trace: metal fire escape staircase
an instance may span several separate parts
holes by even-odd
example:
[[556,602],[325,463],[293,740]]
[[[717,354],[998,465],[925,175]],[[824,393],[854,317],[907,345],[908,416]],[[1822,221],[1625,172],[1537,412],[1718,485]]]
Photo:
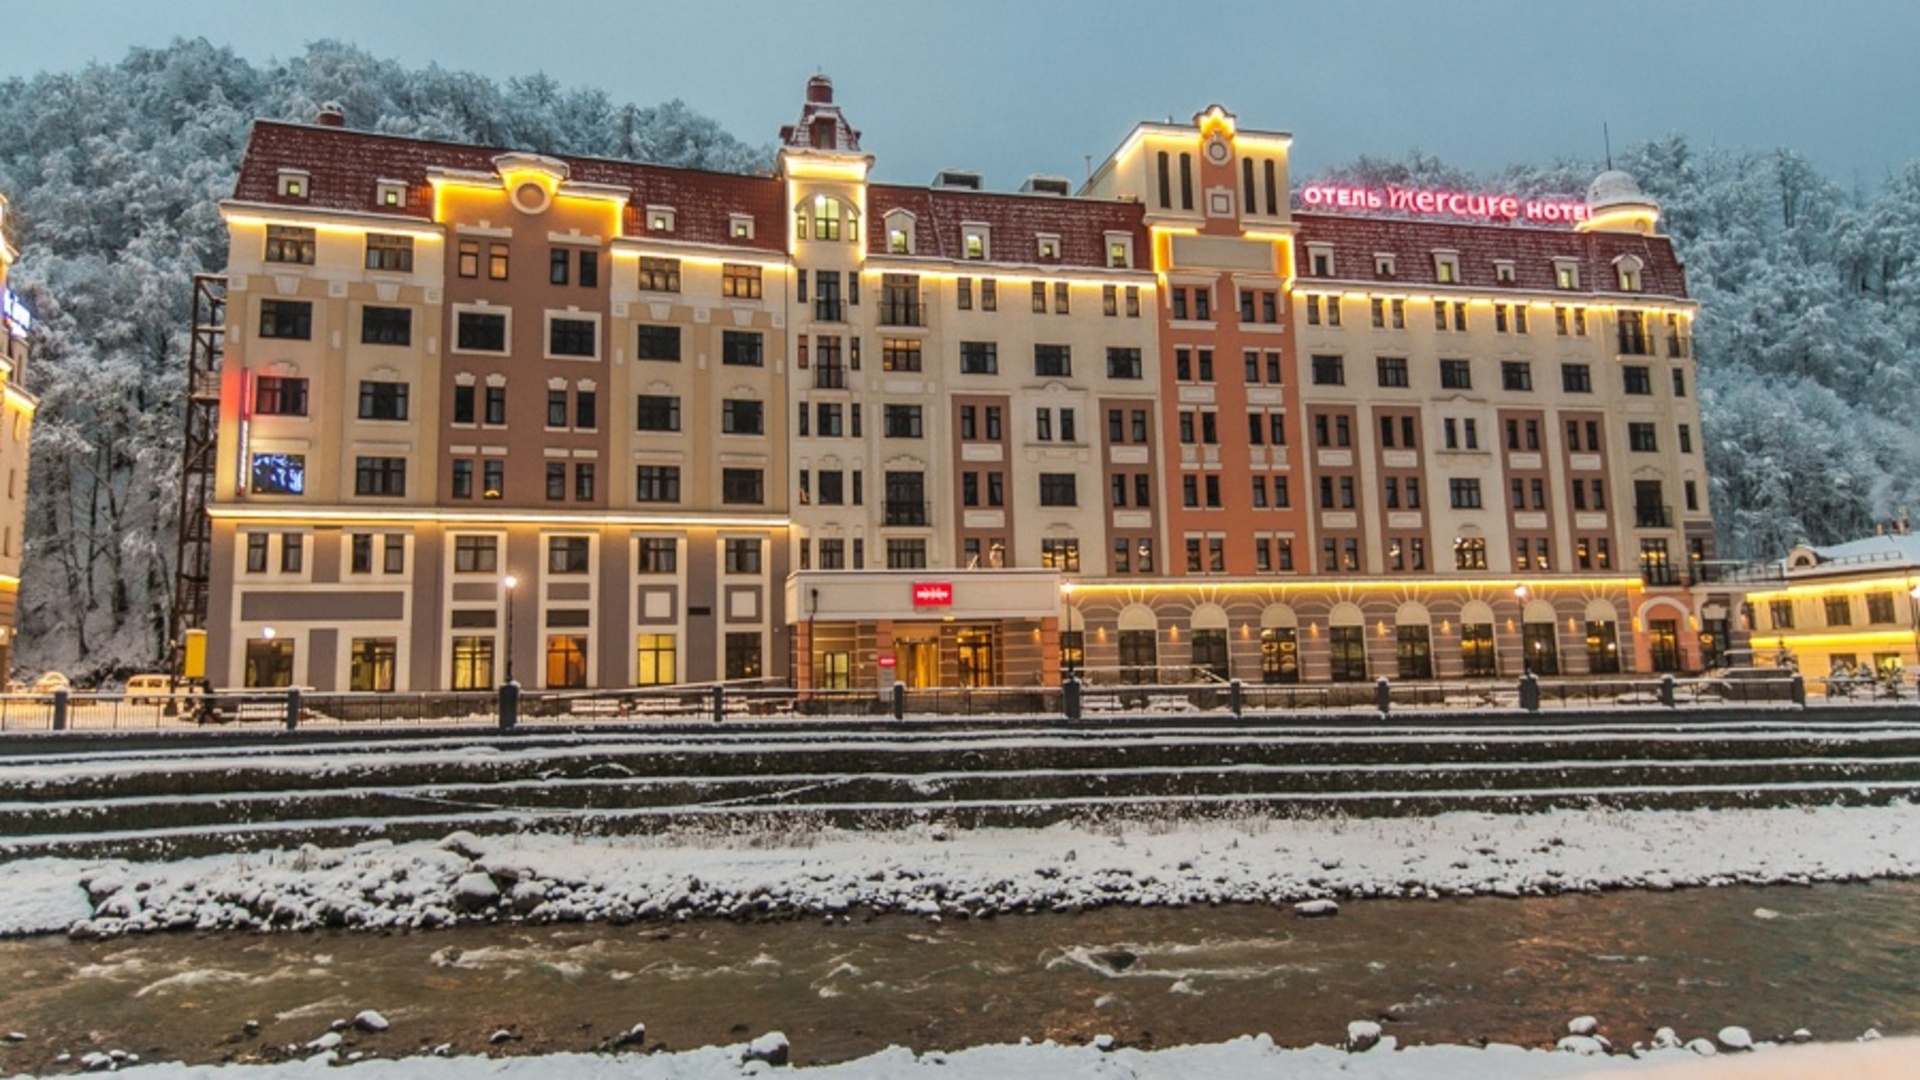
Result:
[[188,630],[204,630],[208,612],[212,546],[211,520],[208,513],[216,482],[216,447],[228,280],[223,275],[199,274],[194,277],[193,307],[179,502],[176,589],[171,631],[174,669],[181,663],[181,649]]

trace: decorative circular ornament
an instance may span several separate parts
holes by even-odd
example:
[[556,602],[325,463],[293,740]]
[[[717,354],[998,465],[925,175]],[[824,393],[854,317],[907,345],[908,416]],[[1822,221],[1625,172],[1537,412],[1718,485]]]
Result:
[[1223,165],[1230,159],[1231,151],[1224,138],[1216,133],[1209,138],[1204,149],[1205,154],[1209,161],[1216,165]]
[[551,196],[547,190],[539,184],[530,181],[519,184],[513,192],[513,201],[517,208],[526,213],[539,213],[545,211],[551,203]]

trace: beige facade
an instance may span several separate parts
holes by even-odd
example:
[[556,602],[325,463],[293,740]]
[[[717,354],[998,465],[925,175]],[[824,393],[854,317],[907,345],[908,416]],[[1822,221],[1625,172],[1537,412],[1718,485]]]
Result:
[[6,487],[0,494],[0,680],[11,678],[18,627],[18,597],[24,541],[31,428],[37,401],[25,388],[31,314],[7,287],[8,274],[17,254],[9,242],[9,203],[0,195],[0,304],[5,304],[0,313],[0,474],[4,475]]
[[[1579,198],[1483,221],[1498,199],[1422,195],[1377,213],[1365,192],[1308,198],[1288,178],[1289,134],[1246,128],[1222,108],[1135,129],[1076,196],[1061,179],[1035,176],[1017,193],[983,192],[975,175],[949,171],[924,188],[883,184],[824,78],[815,77],[772,176],[743,177],[392,139],[340,127],[258,124],[227,217],[232,232],[211,664],[215,682],[397,689],[483,688],[513,674],[534,687],[617,686],[766,676],[809,686],[875,687],[890,681],[1035,686],[1075,669],[1098,679],[1347,680],[1666,670],[1701,667],[1726,640],[1726,604],[1694,571],[1712,556],[1684,277],[1648,200],[1616,173]],[[961,611],[915,600],[945,588]]]
[[1912,673],[1920,663],[1920,542],[1902,521],[1889,533],[1832,546],[1800,545],[1770,569],[1776,571],[1746,585],[1745,615],[1751,630],[1752,656],[1748,662],[1761,666],[1794,666],[1811,678],[1820,679],[1843,671],[1883,678],[1894,673]]

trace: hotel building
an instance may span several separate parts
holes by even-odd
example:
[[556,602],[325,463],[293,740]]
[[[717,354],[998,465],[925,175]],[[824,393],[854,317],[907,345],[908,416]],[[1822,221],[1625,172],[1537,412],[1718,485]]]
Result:
[[0,496],[0,682],[12,676],[18,624],[18,595],[24,539],[30,439],[36,399],[22,387],[27,365],[31,312],[7,285],[8,275],[17,254],[9,242],[9,203],[0,195],[0,471],[6,476],[4,494]]
[[1782,560],[1766,565],[1745,593],[1754,662],[1763,666],[1793,663],[1808,677],[1821,678],[1838,669],[1885,674],[1892,670],[1913,671],[1920,662],[1920,537],[1910,533],[1904,520],[1879,535],[1830,546],[1798,545]]
[[232,236],[218,447],[209,674],[215,684],[394,690],[490,687],[509,675],[538,687],[610,687],[768,677],[802,686],[1045,685],[1076,669],[1096,679],[1313,681],[1696,669],[1725,644],[1727,606],[1693,571],[1712,555],[1683,273],[1648,201],[1624,174],[1606,173],[1581,201],[1290,185],[1288,134],[1250,129],[1216,106],[1185,124],[1140,124],[1082,186],[1038,175],[1013,194],[983,191],[977,175],[946,171],[926,188],[882,184],[825,78],[815,77],[770,176],[740,176],[426,142],[351,131],[336,111],[313,125],[257,123],[226,216]]

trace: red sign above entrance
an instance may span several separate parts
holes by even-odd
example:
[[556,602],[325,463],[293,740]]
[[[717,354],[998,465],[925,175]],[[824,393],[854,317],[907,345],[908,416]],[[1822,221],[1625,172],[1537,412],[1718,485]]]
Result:
[[1387,186],[1379,188],[1335,185],[1309,185],[1302,189],[1300,199],[1304,206],[1315,209],[1383,210],[1401,213],[1508,220],[1523,218],[1531,222],[1574,223],[1589,219],[1589,209],[1584,202],[1573,199],[1524,199],[1515,195],[1466,193],[1402,188]]
[[953,586],[947,582],[914,582],[913,587],[913,603],[915,607],[942,607],[951,606],[953,601]]

